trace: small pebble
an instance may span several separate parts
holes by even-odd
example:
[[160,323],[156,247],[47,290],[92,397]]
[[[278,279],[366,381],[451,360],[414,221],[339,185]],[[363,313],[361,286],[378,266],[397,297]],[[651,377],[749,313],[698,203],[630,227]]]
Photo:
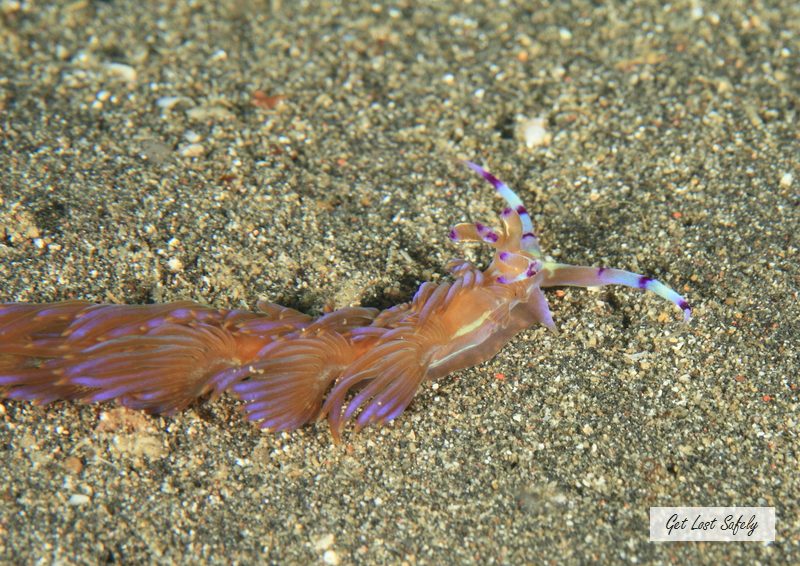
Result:
[[171,272],[175,273],[179,272],[183,270],[184,266],[182,262],[179,258],[170,258],[167,263],[167,267]]
[[552,139],[552,135],[547,130],[547,119],[543,117],[536,117],[532,118],[524,118],[520,123],[520,130],[526,146],[529,150],[536,147],[549,145]]
[[205,148],[202,144],[196,143],[193,143],[182,146],[179,150],[179,154],[183,157],[189,157],[191,158],[204,156],[205,152]]
[[72,494],[68,500],[68,504],[72,506],[77,506],[84,505],[90,502],[90,496],[83,494]]
[[315,550],[319,551],[328,550],[334,544],[335,538],[334,534],[329,533],[320,537],[314,542],[314,546]]
[[132,83],[136,81],[137,77],[137,73],[135,69],[129,65],[120,63],[108,63],[103,66],[110,76]]

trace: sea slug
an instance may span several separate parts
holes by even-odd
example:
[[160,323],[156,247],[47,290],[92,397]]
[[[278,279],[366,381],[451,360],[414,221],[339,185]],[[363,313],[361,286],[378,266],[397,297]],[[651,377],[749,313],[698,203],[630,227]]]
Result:
[[595,286],[615,284],[651,291],[679,306],[688,322],[691,311],[686,299],[664,284],[649,277],[612,268],[573,266],[545,260],[529,214],[520,199],[508,186],[475,163],[466,164],[494,186],[507,205],[500,215],[500,228],[492,228],[480,223],[459,223],[448,234],[454,242],[484,242],[496,250],[489,266],[483,270],[462,259],[450,262],[451,282],[421,284],[411,301],[382,311],[360,307],[345,308],[316,318],[276,304],[259,302],[257,312],[218,309],[188,301],[157,305],[101,305],[74,300],[50,304],[0,304],[0,397],[46,403],[64,399],[97,402],[114,400],[127,407],[165,414],[177,412],[205,395],[216,397],[227,390],[243,400],[246,417],[271,431],[287,431],[327,416],[335,442],[347,420],[356,419],[356,429],[393,420],[405,410],[423,382],[491,359],[516,333],[536,323],[555,328],[543,289],[561,286]]

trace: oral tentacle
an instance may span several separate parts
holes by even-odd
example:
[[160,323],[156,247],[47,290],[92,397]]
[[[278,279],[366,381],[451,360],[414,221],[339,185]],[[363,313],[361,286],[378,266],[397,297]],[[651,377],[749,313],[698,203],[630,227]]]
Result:
[[657,280],[644,275],[618,269],[598,267],[578,266],[548,262],[543,265],[544,277],[540,285],[542,287],[570,286],[589,287],[615,284],[649,291],[673,303],[683,311],[685,323],[691,319],[691,308],[688,302],[684,297],[668,286]]

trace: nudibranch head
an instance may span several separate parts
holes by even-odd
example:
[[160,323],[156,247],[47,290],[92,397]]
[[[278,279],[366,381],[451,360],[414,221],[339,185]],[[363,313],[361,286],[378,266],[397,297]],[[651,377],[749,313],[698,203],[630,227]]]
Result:
[[465,161],[466,165],[479,174],[492,185],[508,205],[500,214],[501,228],[496,230],[479,223],[464,223],[456,225],[449,234],[452,241],[474,241],[487,243],[495,249],[495,255],[485,274],[496,278],[497,283],[510,284],[531,279],[534,287],[577,286],[585,287],[616,284],[650,291],[674,303],[683,311],[685,322],[691,318],[691,308],[685,298],[663,283],[646,276],[617,269],[577,266],[545,261],[530,216],[518,195],[507,185],[489,172],[471,161]]
[[479,222],[458,224],[449,233],[450,240],[462,242],[485,242],[495,249],[495,255],[491,264],[487,270],[487,275],[494,276],[499,283],[513,283],[534,277],[543,268],[542,255],[537,238],[534,232],[531,218],[521,200],[510,187],[473,162],[465,161],[469,167],[480,174],[495,187],[498,193],[509,205],[500,213],[501,229],[492,229]]

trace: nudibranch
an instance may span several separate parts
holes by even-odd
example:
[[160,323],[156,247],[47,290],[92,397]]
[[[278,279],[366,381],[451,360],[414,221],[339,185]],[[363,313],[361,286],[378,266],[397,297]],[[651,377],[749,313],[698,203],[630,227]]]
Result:
[[0,396],[42,403],[64,400],[98,402],[114,400],[126,407],[169,415],[208,395],[213,398],[227,391],[243,400],[247,418],[272,431],[289,431],[326,416],[337,443],[345,422],[356,420],[356,429],[393,420],[407,408],[423,382],[490,360],[514,335],[536,323],[555,328],[543,289],[564,286],[599,286],[615,284],[651,291],[680,307],[687,322],[692,311],[684,298],[663,283],[642,275],[612,268],[573,266],[545,259],[530,216],[519,197],[507,185],[473,162],[466,164],[493,185],[506,204],[496,230],[480,223],[458,223],[449,234],[454,242],[484,242],[495,250],[491,263],[483,270],[463,259],[450,262],[451,282],[421,284],[411,301],[382,311],[361,307],[345,308],[316,318],[276,304],[259,302],[257,312],[218,309],[187,301],[158,305],[101,305],[75,300],[49,304],[0,304]]

